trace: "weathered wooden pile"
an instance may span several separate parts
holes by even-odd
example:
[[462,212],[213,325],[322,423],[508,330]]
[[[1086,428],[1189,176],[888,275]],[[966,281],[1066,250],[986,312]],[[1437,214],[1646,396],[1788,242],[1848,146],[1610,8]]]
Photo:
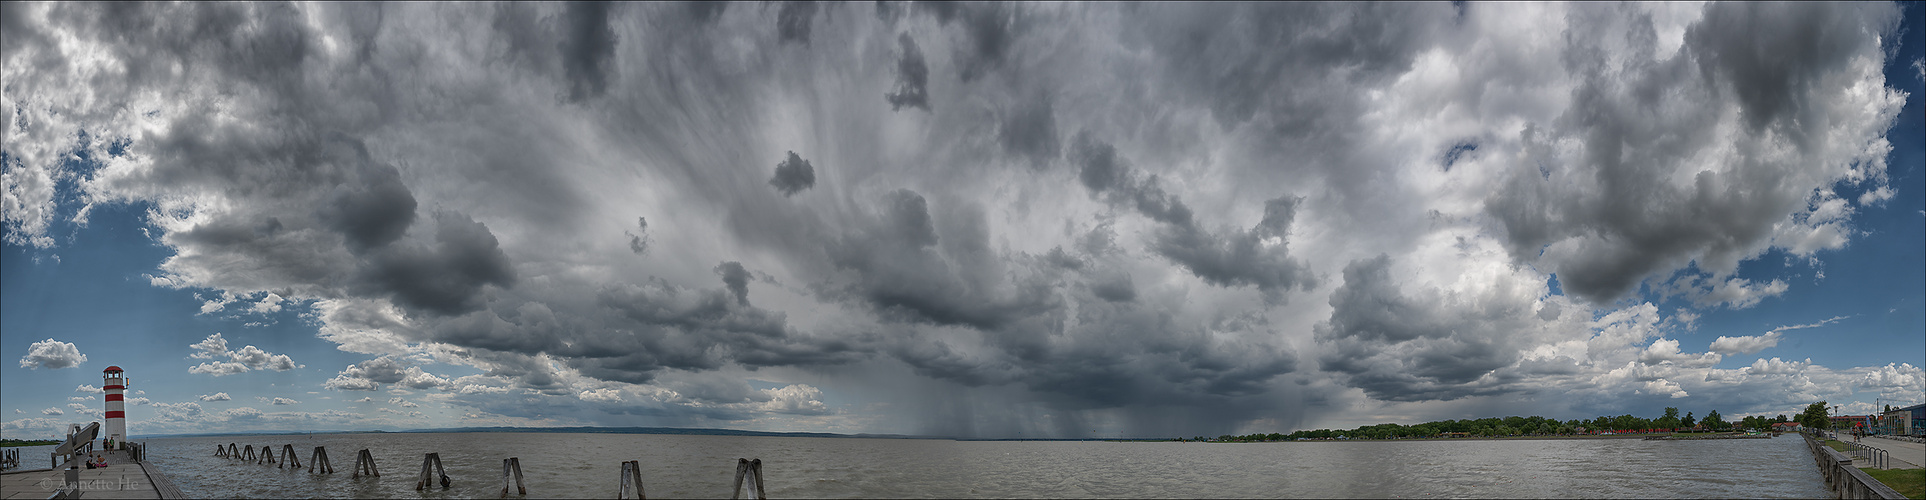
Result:
[[[272,445],[262,445],[257,452],[254,445],[240,446],[237,442],[225,446],[217,446],[214,456],[259,464],[272,464],[279,468],[298,470],[302,467],[297,451],[291,443],[282,446],[278,460]],[[746,478],[753,499],[766,499],[761,459],[738,458],[732,498],[742,498]],[[415,490],[423,490],[437,484],[446,490],[453,482],[437,453],[425,453]],[[621,468],[617,498],[646,499],[639,461],[624,461]],[[503,459],[501,497],[507,497],[512,484],[518,495],[527,496],[527,489],[518,456]],[[374,457],[369,449],[361,449],[357,454],[353,478],[381,476],[376,468]],[[334,472],[324,446],[315,446],[307,465],[310,474],[330,474]]]

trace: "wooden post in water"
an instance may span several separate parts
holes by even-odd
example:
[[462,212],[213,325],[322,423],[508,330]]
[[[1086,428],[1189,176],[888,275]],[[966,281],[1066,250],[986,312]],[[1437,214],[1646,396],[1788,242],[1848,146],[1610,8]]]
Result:
[[282,463],[280,467],[284,468],[301,469],[301,463],[299,462],[297,453],[291,444],[285,444],[281,453],[282,459]]
[[526,495],[527,493],[523,479],[523,475],[520,468],[518,457],[511,457],[504,460],[503,467],[503,486],[500,495],[504,497],[508,494],[509,484],[511,476],[520,495]]
[[519,458],[511,457],[513,472],[518,491],[523,495],[526,495],[526,491],[524,477],[519,462]]
[[626,500],[629,496],[632,489],[635,493],[635,497],[639,500],[646,500],[646,494],[642,482],[639,470],[639,461],[624,461],[622,465],[620,487],[617,498]]
[[243,453],[240,458],[245,461],[255,461],[257,458],[253,445],[248,445],[243,451]]
[[261,455],[260,459],[257,463],[262,463],[273,464],[277,463],[271,445],[263,445],[261,448]]
[[431,472],[431,464],[435,454],[429,452],[424,458],[418,477],[418,481],[415,489],[419,491],[423,489],[429,482],[429,476]]
[[758,500],[766,500],[766,494],[763,485],[760,459],[751,460],[739,458],[732,499],[740,499],[745,476],[753,474],[752,486],[754,498]]
[[215,456],[218,457],[226,457],[226,451],[225,447],[218,446],[217,444]]
[[228,447],[228,452],[226,456],[231,459],[240,459],[240,450],[236,443],[231,443]]
[[766,490],[764,484],[762,463],[758,457],[757,459],[751,459],[751,471],[753,474],[755,491],[757,500],[767,500]]
[[451,482],[447,475],[440,459],[437,453],[429,453],[424,456],[424,460],[419,478],[415,489],[420,490],[431,484],[431,464],[434,471],[439,477],[441,486],[445,489],[448,488]]
[[309,473],[316,473],[331,474],[334,472],[324,446],[316,446],[311,456]]
[[355,466],[355,472],[353,477],[359,477],[364,474],[377,477],[380,475],[375,467],[375,463],[370,451],[367,449],[359,450]]

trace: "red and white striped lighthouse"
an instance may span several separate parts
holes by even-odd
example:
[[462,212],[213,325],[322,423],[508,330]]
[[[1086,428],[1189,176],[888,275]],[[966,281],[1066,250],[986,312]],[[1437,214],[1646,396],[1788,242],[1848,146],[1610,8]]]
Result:
[[122,370],[117,366],[110,366],[104,370],[104,379],[103,388],[105,392],[105,424],[104,429],[107,439],[111,440],[116,448],[120,447],[127,437],[124,406],[124,392],[126,385],[126,381],[122,374]]

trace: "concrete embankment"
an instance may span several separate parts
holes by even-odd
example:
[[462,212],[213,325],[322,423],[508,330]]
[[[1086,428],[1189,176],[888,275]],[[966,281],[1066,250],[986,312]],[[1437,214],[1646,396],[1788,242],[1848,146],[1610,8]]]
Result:
[[1907,498],[1853,465],[1853,459],[1844,455],[1821,443],[1809,435],[1801,434],[1811,452],[1829,489],[1840,499],[1890,499],[1899,500]]

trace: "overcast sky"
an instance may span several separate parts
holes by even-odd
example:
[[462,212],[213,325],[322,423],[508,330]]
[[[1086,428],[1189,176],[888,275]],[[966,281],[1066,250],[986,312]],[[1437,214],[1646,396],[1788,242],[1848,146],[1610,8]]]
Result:
[[1509,415],[1573,418],[1683,411],[1778,415],[1824,399],[1855,413],[1926,393],[1926,219],[1920,7],[1883,3],[926,4],[922,3],[620,4],[58,4],[0,3],[4,261],[0,351],[0,435],[38,437],[101,415],[100,370],[118,364],[131,379],[129,430],[136,434],[512,425],[667,426],[984,437],[1193,436]]

